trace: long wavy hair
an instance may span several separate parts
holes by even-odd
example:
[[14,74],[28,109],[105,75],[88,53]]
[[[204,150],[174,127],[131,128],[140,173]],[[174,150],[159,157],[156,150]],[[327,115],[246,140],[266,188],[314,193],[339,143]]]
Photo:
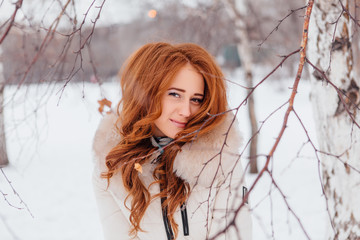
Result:
[[[176,236],[178,232],[178,226],[174,219],[174,213],[179,206],[186,201],[190,190],[189,184],[174,174],[173,169],[174,159],[185,143],[191,141],[215,128],[223,119],[223,115],[219,114],[227,110],[227,100],[223,74],[211,55],[203,48],[195,44],[187,43],[174,45],[162,42],[146,44],[134,53],[127,61],[119,74],[121,78],[122,98],[118,106],[118,114],[117,127],[122,139],[108,154],[106,158],[107,171],[102,176],[110,182],[110,178],[120,171],[124,186],[128,193],[124,204],[131,211],[129,219],[132,225],[129,235],[137,235],[137,231],[142,231],[140,224],[147,208],[152,200],[159,197],[168,197],[161,207],[168,207],[168,218]],[[161,99],[179,70],[189,62],[203,77],[205,85],[203,101],[199,111],[190,119],[185,129],[178,133],[171,145],[165,148],[153,173],[154,180],[153,184],[160,184],[162,190],[156,196],[151,196],[148,190],[139,177],[139,173],[135,168],[135,163],[142,164],[149,160],[157,149],[152,145],[150,140],[154,129],[153,123],[161,114]],[[126,202],[131,199],[131,207],[127,206]]]

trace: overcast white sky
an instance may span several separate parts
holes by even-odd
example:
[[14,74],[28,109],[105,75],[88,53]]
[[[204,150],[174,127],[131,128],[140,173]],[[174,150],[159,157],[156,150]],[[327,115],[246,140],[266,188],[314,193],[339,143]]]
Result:
[[[169,1],[167,0],[119,0],[106,0],[102,11],[100,21],[96,24],[101,25],[113,24],[130,21],[136,17],[142,15],[146,16],[148,11],[152,8],[156,9],[160,7],[165,3]],[[57,16],[60,11],[60,4],[63,5],[69,0],[32,0],[30,1],[23,1],[23,5],[17,16],[16,20],[19,22],[36,22],[43,21],[45,26],[49,25]],[[0,0],[0,25],[11,16],[15,8],[15,3],[18,0]],[[78,22],[82,21],[84,15],[94,0],[75,0],[75,8],[78,15]],[[93,21],[98,14],[98,6],[102,5],[103,0],[95,0],[95,1],[88,15]],[[178,4],[183,3],[190,6],[195,7],[198,2],[207,2],[207,0],[177,0]],[[74,11],[71,4],[67,9],[67,13],[72,16]],[[143,9],[146,2],[150,9]]]
[[[33,0],[31,1],[24,1],[21,10],[20,9],[15,20],[26,23],[43,21],[45,26],[49,25],[57,16],[60,11],[60,2],[63,6],[68,0]],[[140,15],[148,12],[144,10],[140,10],[140,1],[138,0],[129,1],[125,0],[106,0],[104,7],[102,11],[100,21],[97,23],[100,25],[117,23],[122,22],[127,22]],[[17,0],[0,0],[0,20],[1,24],[13,14],[15,7],[14,3]],[[82,21],[84,15],[93,1],[94,0],[75,0],[75,8],[78,15],[78,22]],[[103,0],[96,0],[89,13],[90,19],[94,20],[98,12],[98,7],[102,4]],[[67,13],[73,17],[74,9],[71,4],[67,9]]]

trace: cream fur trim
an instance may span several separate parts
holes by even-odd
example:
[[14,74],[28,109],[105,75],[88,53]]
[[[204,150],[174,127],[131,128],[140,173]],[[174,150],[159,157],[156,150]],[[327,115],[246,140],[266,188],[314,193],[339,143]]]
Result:
[[[240,166],[239,149],[241,145],[242,139],[241,135],[238,129],[238,122],[232,113],[227,113],[223,123],[211,132],[198,138],[194,141],[186,144],[182,147],[182,151],[175,157],[174,168],[176,175],[193,185],[198,184],[205,187],[209,187],[215,184],[216,186],[221,181],[225,179],[229,173],[236,166]],[[237,172],[237,174],[243,174],[241,169],[241,173]]]
[[112,148],[114,147],[120,142],[121,138],[117,131],[116,127],[115,126],[117,118],[117,114],[111,113],[106,115],[105,115],[103,119],[101,121],[96,132],[93,143],[93,149],[95,156],[95,160],[98,161],[104,161],[103,164],[105,164],[105,158]]
[[[230,171],[232,171],[236,165],[241,167],[238,152],[242,141],[242,137],[238,129],[238,123],[235,117],[232,113],[227,113],[224,121],[215,129],[211,132],[201,136],[193,141],[186,144],[182,147],[182,151],[176,156],[174,163],[174,171],[179,177],[188,182],[192,186],[198,184],[205,187],[209,187],[220,182],[226,178]],[[100,161],[100,165],[104,166],[106,154],[122,139],[114,126],[118,116],[112,113],[105,116],[101,122],[95,135],[93,144],[93,148],[96,160]],[[236,174],[243,174],[242,169],[241,172]]]

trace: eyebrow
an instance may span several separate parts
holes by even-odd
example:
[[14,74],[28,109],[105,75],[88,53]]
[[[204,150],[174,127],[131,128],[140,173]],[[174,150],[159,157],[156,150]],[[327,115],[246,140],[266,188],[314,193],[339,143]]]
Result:
[[[185,90],[177,88],[170,88],[167,90],[176,90],[181,92],[185,92]],[[198,93],[193,94],[196,96],[201,96],[202,97],[205,95]]]

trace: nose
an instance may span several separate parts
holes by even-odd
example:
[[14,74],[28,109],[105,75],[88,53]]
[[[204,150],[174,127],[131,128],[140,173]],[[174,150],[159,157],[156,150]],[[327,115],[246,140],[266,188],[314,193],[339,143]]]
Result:
[[188,101],[184,101],[180,103],[179,110],[179,114],[184,117],[190,117],[191,115],[191,109],[190,102]]

